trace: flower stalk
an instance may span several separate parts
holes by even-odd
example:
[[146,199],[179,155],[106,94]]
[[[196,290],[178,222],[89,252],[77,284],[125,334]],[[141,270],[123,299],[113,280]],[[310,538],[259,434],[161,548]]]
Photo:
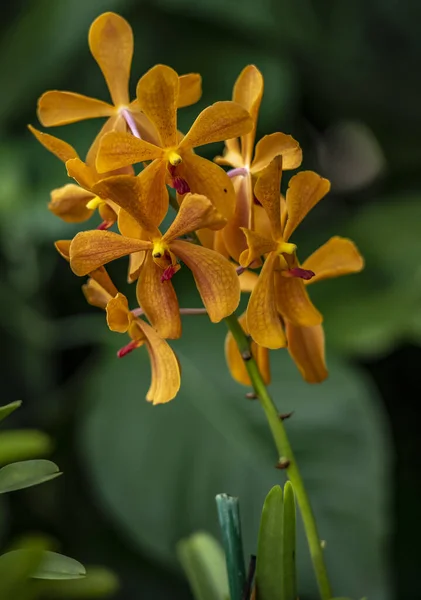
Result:
[[234,313],[224,319],[237,344],[239,350],[244,359],[245,365],[255,392],[264,410],[277,450],[280,462],[284,464],[287,476],[293,485],[296,497],[300,510],[309,547],[311,557],[319,589],[321,600],[329,600],[333,597],[323,554],[322,544],[319,536],[316,521],[311,506],[309,498],[289,441],[284,424],[267,389],[259,370],[257,363],[251,355],[249,341]]

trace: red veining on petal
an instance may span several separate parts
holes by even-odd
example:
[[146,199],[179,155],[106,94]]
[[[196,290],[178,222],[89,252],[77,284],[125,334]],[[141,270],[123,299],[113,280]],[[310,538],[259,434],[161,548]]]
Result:
[[315,274],[312,270],[303,269],[299,267],[295,267],[286,272],[292,277],[297,277],[305,280],[309,280],[316,275]]
[[125,346],[118,350],[117,355],[120,359],[121,358],[132,352],[134,350],[140,346],[138,345],[140,345],[138,340],[133,340],[130,342]]
[[169,265],[163,272],[160,279],[161,283],[172,279],[176,272],[180,269],[180,265]]

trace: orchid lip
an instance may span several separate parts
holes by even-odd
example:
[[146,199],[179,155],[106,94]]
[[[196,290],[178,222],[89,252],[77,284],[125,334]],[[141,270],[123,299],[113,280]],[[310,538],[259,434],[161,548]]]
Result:
[[300,278],[305,280],[309,280],[313,278],[316,274],[312,271],[307,269],[303,269],[299,267],[295,267],[286,272],[290,275],[290,276]]
[[117,354],[118,358],[121,358],[132,352],[134,350],[140,346],[138,345],[140,345],[138,340],[133,340],[130,342],[125,346],[118,350]]

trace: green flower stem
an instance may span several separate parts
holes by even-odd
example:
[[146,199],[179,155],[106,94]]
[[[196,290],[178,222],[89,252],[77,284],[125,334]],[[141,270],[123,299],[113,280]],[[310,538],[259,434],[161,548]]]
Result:
[[244,359],[245,365],[255,392],[259,399],[264,411],[279,455],[280,465],[284,465],[286,473],[293,486],[297,501],[301,514],[309,546],[312,561],[320,593],[322,600],[330,600],[332,596],[331,588],[326,569],[323,553],[315,519],[308,496],[283,423],[261,376],[257,363],[251,355],[249,340],[242,328],[236,315],[232,314],[225,319],[228,327],[236,342],[240,352]]

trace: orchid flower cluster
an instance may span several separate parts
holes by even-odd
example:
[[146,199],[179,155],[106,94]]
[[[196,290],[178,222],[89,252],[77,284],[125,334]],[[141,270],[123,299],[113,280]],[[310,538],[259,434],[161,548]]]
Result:
[[[108,327],[113,331],[129,334],[130,342],[117,353],[120,357],[144,345],[150,354],[152,380],[146,399],[155,404],[173,400],[180,387],[180,365],[167,340],[181,337],[180,306],[171,280],[181,268],[190,268],[209,320],[216,323],[231,315],[238,308],[241,292],[250,294],[247,310],[240,318],[241,325],[251,340],[251,351],[267,384],[270,380],[269,349],[287,348],[306,381],[321,382],[326,376],[322,317],[309,298],[306,286],[321,280],[362,270],[363,260],[352,241],[334,236],[301,264],[291,236],[308,213],[329,191],[330,182],[312,171],[300,171],[290,179],[285,196],[281,194],[282,171],[300,168],[303,153],[297,141],[284,133],[267,134],[255,145],[256,128],[264,84],[262,75],[254,65],[246,66],[235,82],[232,101],[217,102],[201,112],[185,135],[177,129],[177,110],[196,103],[201,95],[201,77],[194,73],[179,76],[170,66],[155,65],[138,80],[135,100],[129,97],[129,82],[133,51],[132,27],[121,16],[107,11],[94,21],[89,32],[89,47],[104,76],[113,103],[65,91],[48,91],[39,98],[38,116],[42,126],[53,127],[93,118],[107,118],[83,161],[72,146],[58,138],[29,127],[40,143],[64,162],[69,176],[75,181],[51,192],[50,210],[67,223],[85,223],[97,210],[102,223],[95,229],[78,233],[73,240],[59,240],[55,246],[77,276],[89,276],[82,289],[88,302],[105,310]],[[128,255],[128,282],[136,282],[137,307],[131,310],[126,296],[117,290],[103,265]],[[228,333],[225,350],[230,373],[239,382],[250,386],[250,379],[234,339]],[[195,149],[213,142],[225,142],[225,151],[212,162],[196,154]],[[176,208],[175,217],[165,233],[159,228],[171,208]],[[138,173],[132,165],[140,165]]]

